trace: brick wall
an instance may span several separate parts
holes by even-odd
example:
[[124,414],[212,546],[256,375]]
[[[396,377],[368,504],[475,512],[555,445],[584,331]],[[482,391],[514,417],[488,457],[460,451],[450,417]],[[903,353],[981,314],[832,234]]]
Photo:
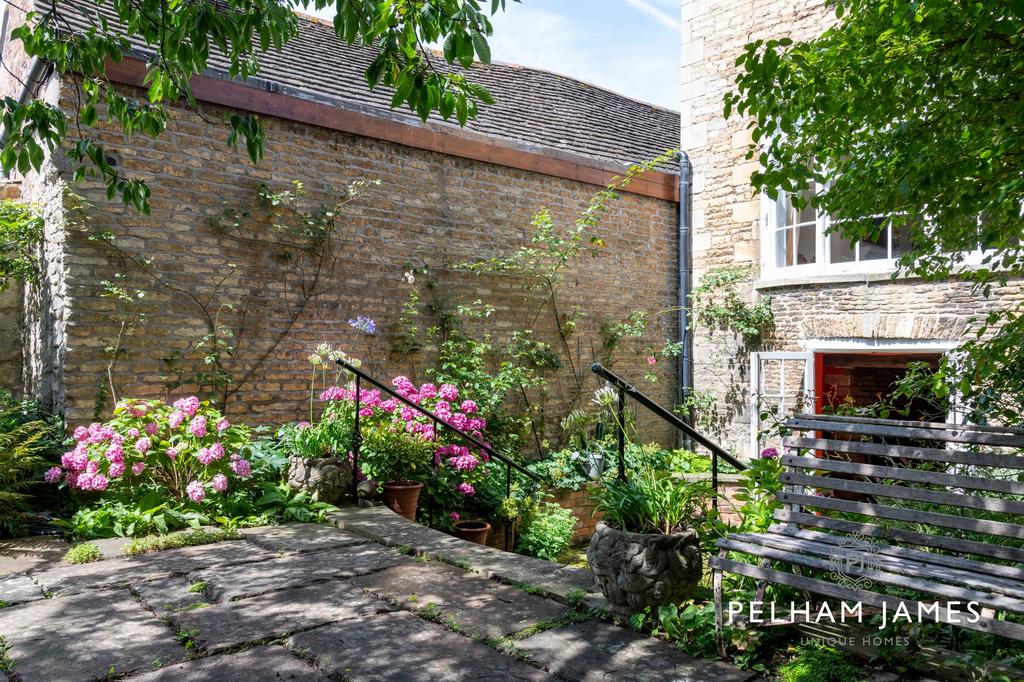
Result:
[[[101,282],[123,272],[126,287],[146,291],[139,308],[146,318],[125,341],[115,380],[121,395],[163,397],[167,359],[182,354],[176,363],[186,374],[202,366],[192,347],[209,329],[197,299],[223,323],[238,330],[234,390],[227,400],[228,412],[247,421],[275,422],[302,417],[308,409],[309,367],[305,358],[319,343],[337,343],[362,358],[372,373],[386,377],[398,371],[423,378],[423,360],[404,359],[389,353],[402,305],[415,286],[426,299],[455,294],[467,302],[481,299],[497,308],[477,329],[501,340],[515,329],[530,326],[543,295],[509,278],[476,276],[451,269],[456,263],[505,254],[526,243],[533,212],[547,206],[561,225],[569,224],[599,187],[397,145],[273,118],[266,118],[266,158],[256,167],[223,143],[228,131],[177,108],[167,131],[156,139],[136,135],[128,144],[118,132],[103,133],[101,141],[152,186],[152,216],[142,216],[104,198],[102,187],[84,182],[75,189],[93,204],[84,212],[68,211],[68,228],[53,237],[64,260],[50,287],[66,287],[66,324],[58,325],[60,362],[49,362],[70,421],[90,420],[96,391],[104,387],[108,352],[118,332],[119,307],[103,294]],[[584,392],[598,387],[587,368],[600,347],[600,324],[624,318],[635,309],[660,310],[677,304],[677,204],[625,193],[613,204],[598,230],[608,246],[567,273],[560,302],[562,315],[578,307],[585,313],[569,342],[575,366],[585,374]],[[342,211],[333,245],[337,265],[320,273],[315,296],[305,297],[316,264],[268,221],[253,201],[261,182],[280,191],[301,180],[309,194],[307,206],[333,202],[358,178],[382,182]],[[549,392],[531,397],[556,422],[576,388],[568,370],[552,372]],[[430,290],[404,282],[402,274],[411,266],[429,265],[437,286]],[[654,393],[657,400],[672,402],[674,366],[664,362]],[[210,225],[229,206],[252,211],[239,229]],[[358,314],[375,318],[379,331],[375,337],[358,336],[345,322]],[[548,312],[535,325],[538,340],[560,344]],[[651,338],[670,338],[678,321],[669,315],[658,319]],[[624,354],[619,370],[636,380],[643,374],[639,360]],[[115,248],[85,236],[97,228],[116,236]],[[204,117],[221,121],[228,111],[204,104]],[[149,258],[160,284],[132,258]],[[194,391],[196,386],[184,386],[173,394]],[[56,327],[40,323],[44,335]],[[651,436],[666,435],[656,424]]]
[[594,515],[596,504],[590,497],[595,493],[593,484],[589,484],[579,491],[561,490],[552,491],[553,501],[564,508],[570,510],[576,518],[576,525],[573,537],[574,542],[586,540],[592,536],[596,528],[597,523],[602,519],[600,514]]
[[[750,40],[789,37],[800,40],[816,36],[834,21],[834,9],[822,0],[683,0],[682,123],[682,148],[688,152],[693,169],[692,211],[694,280],[712,268],[730,265],[752,266],[755,280],[759,277],[762,223],[761,200],[748,183],[758,163],[744,158],[751,139],[747,120],[736,116],[726,120],[723,115],[723,95],[735,87],[735,59]],[[749,301],[763,295],[772,295],[776,327],[757,344],[747,345],[728,332],[697,329],[694,336],[694,375],[696,388],[709,390],[716,396],[715,435],[726,447],[748,457],[751,421],[749,352],[760,350],[804,351],[806,340],[924,340],[955,341],[961,339],[973,316],[982,315],[994,306],[1021,300],[1024,293],[1019,282],[995,291],[990,301],[972,294],[969,285],[946,282],[929,284],[917,279],[890,280],[888,273],[873,275],[831,276],[782,282],[755,281],[742,292]]]

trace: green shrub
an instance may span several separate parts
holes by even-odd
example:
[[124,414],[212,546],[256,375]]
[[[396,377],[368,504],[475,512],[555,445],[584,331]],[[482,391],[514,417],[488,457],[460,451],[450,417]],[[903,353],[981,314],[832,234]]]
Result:
[[648,468],[635,472],[626,481],[610,480],[594,495],[596,503],[595,513],[601,513],[605,523],[620,530],[641,533],[657,533],[670,534],[693,525],[694,519],[703,515],[712,494],[710,483],[705,481],[681,482],[667,473]]
[[92,562],[100,560],[102,557],[100,549],[94,543],[81,543],[70,548],[64,557],[64,561],[71,564],[79,564]]
[[13,535],[22,534],[25,529],[25,512],[29,489],[41,483],[43,472],[58,455],[63,434],[63,428],[59,420],[42,415],[36,404],[28,401],[16,402],[8,395],[0,395],[0,528]]
[[850,661],[847,655],[835,648],[822,645],[800,646],[794,658],[779,668],[779,682],[860,682],[867,679],[868,675],[861,668]]
[[[208,544],[239,538],[238,532],[234,530],[217,529],[210,531],[197,529],[194,530],[166,535],[156,535],[143,537],[132,540],[124,548],[125,555],[130,556],[156,551]],[[195,583],[202,584],[205,589],[205,583]],[[193,591],[190,587],[189,591]]]
[[567,549],[571,543],[577,520],[571,511],[553,503],[547,502],[537,506],[527,520],[518,540],[517,549],[520,553],[554,562],[559,555]]

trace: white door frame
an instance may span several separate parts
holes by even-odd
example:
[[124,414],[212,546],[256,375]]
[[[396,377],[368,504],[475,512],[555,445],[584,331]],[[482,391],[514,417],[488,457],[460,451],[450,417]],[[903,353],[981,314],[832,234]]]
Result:
[[814,353],[809,351],[769,351],[767,352],[752,352],[750,357],[751,377],[750,403],[751,415],[750,450],[750,458],[756,458],[759,454],[759,446],[760,418],[759,399],[762,394],[762,360],[780,360],[780,390],[783,395],[777,396],[785,400],[785,361],[804,360],[804,381],[805,393],[809,395],[813,394],[814,382]]

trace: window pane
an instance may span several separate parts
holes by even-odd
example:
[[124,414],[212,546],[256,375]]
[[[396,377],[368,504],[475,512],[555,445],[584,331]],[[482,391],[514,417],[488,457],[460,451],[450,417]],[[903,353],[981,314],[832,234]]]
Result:
[[885,229],[877,239],[867,240],[862,240],[859,242],[860,250],[860,260],[875,260],[888,258],[888,229]]
[[792,230],[796,236],[796,243],[795,247],[796,255],[796,264],[806,264],[816,262],[816,224],[812,224],[800,226]]
[[[781,194],[779,200],[779,225],[791,226],[816,221],[816,211],[809,203],[799,210],[793,206],[790,194]],[[808,202],[813,195],[812,191],[806,191],[801,194]]]
[[789,229],[783,229],[775,231],[775,267],[785,267],[793,264],[793,231]]
[[911,231],[909,226],[904,225],[898,227],[892,228],[892,258],[897,258],[906,253],[911,249]]
[[837,231],[829,234],[830,252],[830,263],[847,263],[856,261],[856,254],[854,245]]

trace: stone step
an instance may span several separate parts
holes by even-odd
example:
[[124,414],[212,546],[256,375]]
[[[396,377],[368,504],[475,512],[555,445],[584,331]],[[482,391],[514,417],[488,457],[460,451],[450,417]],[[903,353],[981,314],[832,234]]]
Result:
[[347,507],[328,515],[329,522],[345,530],[389,546],[400,548],[443,561],[500,581],[512,584],[523,584],[542,589],[547,595],[563,603],[581,601],[592,608],[605,609],[606,603],[596,586],[589,571],[512,553],[465,541],[406,519],[383,506],[368,507]]

